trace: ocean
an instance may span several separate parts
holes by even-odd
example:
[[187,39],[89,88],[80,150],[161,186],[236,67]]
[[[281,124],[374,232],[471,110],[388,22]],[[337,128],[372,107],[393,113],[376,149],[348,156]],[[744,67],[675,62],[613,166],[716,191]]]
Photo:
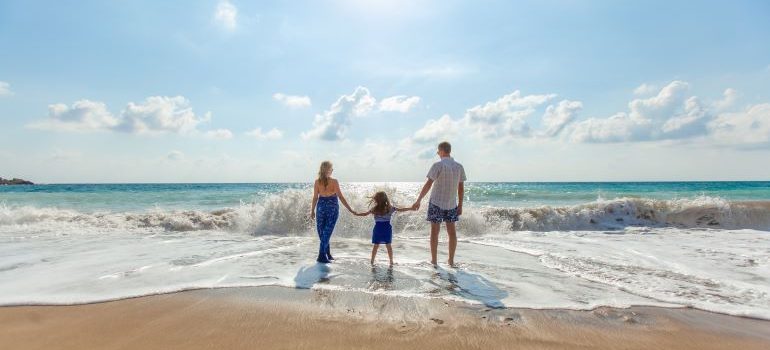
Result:
[[[59,184],[24,186],[0,186],[0,305],[79,304],[193,289],[272,285],[290,288],[328,289],[423,298],[438,298],[502,308],[508,307],[586,309],[640,305],[695,308],[732,315],[770,319],[770,182],[632,182],[620,183],[466,183],[466,204],[458,228],[457,267],[429,265],[428,228],[425,218],[426,199],[420,211],[397,213],[393,219],[395,267],[388,268],[383,250],[375,267],[369,266],[370,241],[373,219],[352,216],[343,208],[332,239],[332,251],[337,260],[328,266],[314,263],[319,242],[309,215],[312,191],[310,184]],[[375,190],[386,190],[396,206],[410,206],[422,183],[342,183],[343,192],[354,208],[363,211]],[[445,236],[442,232],[438,260],[446,260]]]

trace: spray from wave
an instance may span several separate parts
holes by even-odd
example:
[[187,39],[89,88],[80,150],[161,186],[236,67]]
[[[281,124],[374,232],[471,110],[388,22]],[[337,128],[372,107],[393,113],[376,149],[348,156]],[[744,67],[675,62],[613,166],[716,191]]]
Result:
[[[575,206],[544,206],[528,208],[466,206],[459,228],[465,235],[479,235],[489,232],[511,231],[618,230],[630,226],[661,227],[770,230],[770,202],[732,202],[716,197],[701,196],[689,199],[663,200],[640,198],[618,198],[610,200],[599,200]],[[73,225],[112,229],[155,229],[174,232],[213,230],[243,232],[255,235],[303,235],[313,231],[313,223],[310,217],[310,196],[307,191],[287,190],[279,194],[270,196],[261,202],[242,203],[237,207],[209,211],[197,210],[165,210],[156,208],[143,212],[116,213],[112,212],[85,213],[68,209],[28,207],[12,207],[5,204],[0,205],[0,225],[47,225],[54,228],[58,225]],[[371,228],[371,221],[350,215],[343,207],[335,232],[344,236],[367,236]],[[427,229],[424,204],[420,211],[400,213],[393,220],[394,229],[399,232]],[[368,199],[364,194],[354,192],[348,195],[348,200],[354,208],[361,209],[366,207]],[[391,190],[394,203],[403,205],[412,203],[413,199]]]

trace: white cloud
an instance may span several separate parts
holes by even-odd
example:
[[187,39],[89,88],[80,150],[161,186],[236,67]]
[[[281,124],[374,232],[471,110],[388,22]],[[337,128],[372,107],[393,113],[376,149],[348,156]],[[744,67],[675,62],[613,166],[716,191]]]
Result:
[[210,114],[207,113],[204,117],[199,117],[194,114],[188,100],[181,96],[172,97],[160,96],[147,97],[144,103],[136,103],[130,102],[122,113],[122,121],[120,126],[118,126],[118,130],[135,133],[158,132],[188,133],[196,129],[199,124],[210,120]]
[[311,100],[308,96],[304,96],[288,95],[281,93],[273,93],[273,99],[281,103],[290,108],[295,109],[309,107],[311,106]]
[[[137,134],[162,134],[167,133],[197,135],[201,132],[198,128],[200,124],[210,121],[210,112],[201,117],[194,113],[188,100],[181,96],[172,97],[160,96],[153,96],[140,103],[130,102],[121,112],[119,117],[113,116],[109,111],[104,103],[87,100],[77,101],[70,106],[63,104],[53,104],[49,106],[49,114],[46,120],[32,123],[27,127],[59,131],[116,131]],[[202,132],[203,136],[209,138],[229,138],[233,135],[229,130],[223,129]]]
[[264,133],[261,128],[257,128],[253,130],[245,133],[247,135],[254,138],[261,140],[275,140],[283,138],[283,132],[275,128],[272,129]]
[[340,99],[345,99],[345,104],[352,106],[351,115],[353,116],[360,117],[365,116],[371,112],[376,105],[376,100],[370,93],[368,89],[362,87],[358,87],[352,95],[346,96],[341,97]]
[[315,117],[313,129],[303,134],[303,138],[307,139],[316,138],[328,141],[332,141],[344,139],[349,128],[353,117],[358,117],[367,115],[373,109],[376,104],[376,99],[372,96],[367,88],[358,86],[351,95],[343,95],[327,110]]
[[723,99],[714,102],[714,108],[720,111],[728,109],[734,105],[738,97],[738,93],[735,89],[729,88],[723,92]]
[[660,90],[657,95],[644,99],[637,99],[633,100],[629,103],[630,115],[636,117],[643,119],[664,119],[670,116],[675,109],[682,106],[681,105],[687,97],[685,94],[689,87],[688,83],[680,81],[673,81]]
[[715,139],[720,142],[732,144],[749,144],[770,143],[770,103],[764,103],[747,107],[745,110],[738,112],[721,114],[708,124],[708,128],[712,133]]
[[530,125],[524,120],[535,112],[535,108],[547,102],[555,97],[555,94],[532,95],[522,96],[519,90],[513,91],[513,93],[503,96],[497,100],[489,102],[483,105],[478,105],[471,108],[466,111],[464,118],[465,123],[481,135],[488,138],[507,137],[505,136],[524,137],[529,136],[530,132]]
[[233,134],[230,130],[226,129],[215,129],[217,130],[212,130],[204,132],[204,137],[210,139],[220,140],[224,140],[233,138]]
[[3,96],[10,96],[14,94],[10,88],[10,84],[6,82],[2,81],[0,81],[0,97]]
[[420,101],[420,97],[416,96],[411,96],[400,95],[389,97],[384,99],[380,101],[379,107],[381,111],[391,111],[405,113],[415,107]]
[[238,11],[236,7],[231,3],[227,0],[221,0],[218,4],[214,16],[214,20],[220,25],[224,28],[228,30],[234,30],[237,25],[237,19]]
[[433,142],[440,142],[439,140],[447,139],[457,134],[460,128],[459,121],[454,120],[448,115],[446,114],[436,120],[428,120],[424,126],[415,132],[412,138],[414,141],[422,143]]
[[565,126],[574,121],[576,113],[582,110],[583,104],[579,101],[561,100],[557,106],[549,105],[543,117],[543,125],[546,129],[543,133],[545,136],[552,137],[556,136],[561,133]]
[[332,104],[329,109],[320,114],[316,115],[312,129],[302,134],[303,139],[319,139],[329,141],[333,141],[345,139],[348,130],[354,118],[366,116],[373,112],[389,111],[406,112],[415,106],[420,101],[420,97],[414,96],[409,97],[400,95],[385,98],[379,105],[377,100],[366,87],[359,86],[349,95],[343,95],[339,97],[337,101]]
[[172,150],[166,155],[166,159],[172,161],[180,161],[184,159],[185,157],[184,153],[180,151],[176,150]]
[[687,97],[686,93],[689,88],[689,84],[681,81],[673,81],[664,87],[653,97],[635,99],[628,103],[629,111],[618,113],[608,118],[591,118],[576,123],[571,130],[570,140],[581,142],[615,142],[678,138],[692,136],[698,128],[703,128],[706,114],[701,107],[697,99],[693,97]]
[[42,121],[30,124],[30,127],[39,129],[69,131],[90,131],[109,130],[119,125],[120,121],[111,114],[104,103],[87,100],[83,99],[75,102],[70,106],[63,104],[53,104],[48,107],[49,111],[47,120]]
[[738,95],[737,90],[730,88],[724,90],[722,99],[704,104],[697,96],[688,96],[689,83],[681,81],[673,81],[664,87],[654,96],[647,98],[634,99],[628,105],[630,111],[618,113],[608,118],[592,118],[578,122],[569,128],[570,139],[577,142],[614,142],[653,141],[679,139],[698,139],[719,144],[752,145],[770,143],[770,103],[760,104],[747,107],[744,111],[732,113],[723,112],[735,106]]
[[654,85],[644,83],[634,89],[634,94],[636,95],[643,96],[650,95],[658,91],[658,88]]
[[683,113],[676,115],[665,121],[661,128],[662,134],[657,137],[665,139],[678,138],[684,138],[706,134],[706,124],[708,121],[708,113],[702,105],[697,97],[693,96],[685,101]]
[[630,141],[643,139],[648,132],[651,121],[630,116],[625,113],[619,113],[607,118],[592,118],[576,123],[570,134],[570,139],[577,142],[613,142]]

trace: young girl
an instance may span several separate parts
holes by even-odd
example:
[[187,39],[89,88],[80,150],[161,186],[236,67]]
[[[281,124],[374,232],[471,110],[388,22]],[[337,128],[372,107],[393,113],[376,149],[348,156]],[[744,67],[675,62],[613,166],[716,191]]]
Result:
[[392,228],[390,221],[392,214],[397,211],[405,211],[414,210],[411,208],[396,208],[392,206],[385,192],[379,190],[370,200],[370,210],[364,213],[355,213],[355,215],[360,216],[374,215],[375,224],[372,235],[372,242],[373,246],[371,254],[371,264],[374,265],[375,258],[380,244],[386,245],[390,265],[393,266],[393,256],[391,244],[392,238]]

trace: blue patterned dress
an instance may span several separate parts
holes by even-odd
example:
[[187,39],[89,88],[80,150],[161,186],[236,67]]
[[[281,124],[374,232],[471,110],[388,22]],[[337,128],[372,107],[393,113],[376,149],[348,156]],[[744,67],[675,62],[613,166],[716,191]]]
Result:
[[320,242],[319,253],[317,261],[323,263],[328,263],[330,259],[332,259],[330,252],[330,239],[334,229],[339,213],[339,208],[337,196],[335,194],[330,196],[319,196],[316,211],[316,224]]

